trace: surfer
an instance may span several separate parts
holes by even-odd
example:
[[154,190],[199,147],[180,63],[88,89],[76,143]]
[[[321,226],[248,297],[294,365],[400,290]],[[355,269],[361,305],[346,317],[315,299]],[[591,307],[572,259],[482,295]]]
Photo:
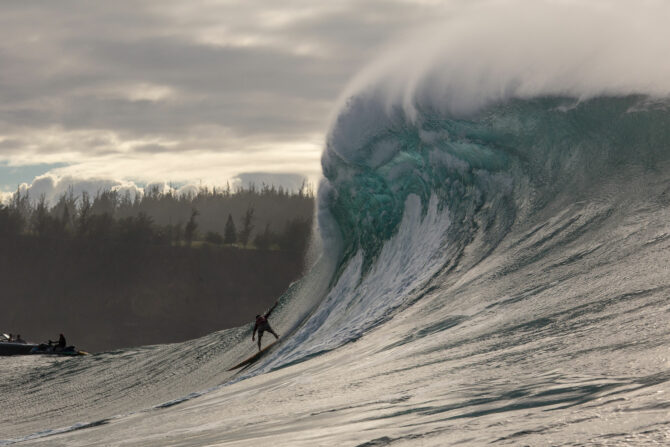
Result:
[[[64,350],[66,346],[66,340],[63,334],[59,334],[59,339],[54,349],[54,352],[58,352]],[[51,340],[49,340],[49,344],[51,345]]]
[[269,316],[276,307],[278,303],[277,301],[270,310],[264,315],[256,315],[256,320],[252,335],[252,343],[255,338],[256,331],[258,331],[258,346],[259,352],[261,349],[261,339],[265,330],[274,335],[277,340],[279,337],[270,326],[268,320]]

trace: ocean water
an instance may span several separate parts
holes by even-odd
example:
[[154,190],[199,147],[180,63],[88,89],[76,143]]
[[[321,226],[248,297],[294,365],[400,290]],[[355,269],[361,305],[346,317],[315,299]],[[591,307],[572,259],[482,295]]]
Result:
[[[254,352],[250,325],[216,333],[184,343],[136,348],[76,358],[23,357],[0,360],[0,445],[89,446],[411,446],[482,445],[579,446],[670,445],[670,101],[647,81],[598,67],[580,74],[590,81],[578,85],[562,77],[552,80],[517,63],[520,76],[479,77],[480,89],[468,88],[473,78],[455,69],[444,71],[451,50],[420,55],[431,64],[400,78],[385,60],[352,84],[333,119],[322,158],[324,179],[319,190],[320,255],[309,272],[282,296],[271,322],[282,338],[275,349],[246,369],[228,372],[229,367]],[[473,73],[483,72],[479,63],[470,65]]]

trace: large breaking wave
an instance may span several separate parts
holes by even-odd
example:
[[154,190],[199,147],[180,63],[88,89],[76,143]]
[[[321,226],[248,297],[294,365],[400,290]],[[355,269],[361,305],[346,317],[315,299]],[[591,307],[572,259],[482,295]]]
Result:
[[[437,272],[465,273],[491,253],[513,228],[556,218],[575,204],[600,203],[604,206],[587,217],[579,215],[576,232],[598,231],[616,208],[650,193],[643,188],[627,191],[620,185],[633,185],[639,176],[652,176],[667,168],[670,157],[670,113],[665,102],[639,96],[601,97],[581,101],[566,97],[542,97],[530,99],[512,99],[486,107],[465,119],[417,106],[411,118],[399,107],[388,112],[368,98],[353,98],[339,117],[323,158],[325,181],[321,188],[320,205],[328,209],[323,214],[336,221],[341,234],[340,262],[334,286],[319,309],[294,340],[300,344],[300,356],[332,347],[354,339],[389,316],[395,308],[408,302]],[[349,140],[339,135],[358,125],[362,111],[366,116],[385,117],[374,124],[366,123],[364,136]],[[538,246],[537,259],[549,248]]]
[[439,24],[395,45],[356,78],[343,95],[328,136],[322,160],[324,179],[319,196],[323,226],[333,227],[328,221],[334,219],[342,239],[336,285],[329,295],[333,303],[321,307],[324,314],[308,323],[310,335],[326,324],[328,343],[319,342],[321,347],[353,339],[385,318],[437,272],[466,272],[494,250],[516,225],[541,224],[577,203],[609,203],[584,222],[580,231],[601,227],[614,209],[652,191],[621,191],[621,185],[634,184],[639,176],[652,176],[668,166],[670,139],[670,62],[659,57],[670,50],[666,27],[658,17],[668,6],[651,2],[634,11],[602,4],[585,6],[577,12],[568,4],[486,4],[468,8],[456,21]]
[[668,166],[670,141],[670,62],[659,57],[670,49],[666,28],[657,15],[669,7],[653,2],[633,11],[601,4],[582,7],[577,15],[569,4],[487,4],[469,8],[454,21],[440,24],[396,44],[357,77],[343,95],[328,136],[322,160],[324,179],[319,193],[322,227],[338,229],[338,261],[333,290],[303,330],[299,355],[332,347],[354,339],[392,314],[392,310],[416,299],[433,275],[446,272],[464,273],[485,259],[516,226],[519,231],[532,223],[543,226],[576,204],[594,203],[599,210],[572,216],[580,232],[599,230],[616,208],[654,192],[638,186],[633,194],[620,187],[634,184],[642,176],[652,177]]

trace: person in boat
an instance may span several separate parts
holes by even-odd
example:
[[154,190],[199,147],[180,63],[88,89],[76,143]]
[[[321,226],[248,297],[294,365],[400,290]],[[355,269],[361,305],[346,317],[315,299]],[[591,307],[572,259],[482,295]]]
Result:
[[28,343],[26,341],[22,339],[20,334],[17,334],[17,335],[14,341],[16,343],[24,344]]
[[61,351],[66,348],[66,339],[62,333],[60,334],[59,335],[59,339],[56,345],[56,350]]
[[268,319],[273,310],[277,307],[278,302],[276,302],[270,310],[266,314],[262,315],[256,315],[256,319],[255,324],[252,335],[252,343],[255,338],[256,331],[258,331],[258,348],[261,352],[261,340],[264,332],[266,331],[274,335],[277,340],[279,337],[271,327],[269,324]]

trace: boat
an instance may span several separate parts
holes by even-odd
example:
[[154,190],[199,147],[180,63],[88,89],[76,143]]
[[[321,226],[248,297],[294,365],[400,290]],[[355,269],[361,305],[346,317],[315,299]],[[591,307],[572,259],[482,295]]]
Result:
[[38,345],[33,343],[20,343],[5,341],[0,341],[0,356],[22,355],[26,355],[30,354],[33,349],[38,347]]
[[50,355],[67,356],[71,356],[88,355],[88,353],[84,351],[77,350],[74,346],[68,346],[64,348],[60,348],[56,345],[46,343],[42,343],[33,347],[28,354],[35,355]]
[[60,348],[51,342],[38,344],[34,343],[10,341],[9,335],[5,334],[0,334],[0,356],[27,355],[47,355],[70,356],[87,355],[87,352],[78,350],[73,346],[68,346],[64,348]]

